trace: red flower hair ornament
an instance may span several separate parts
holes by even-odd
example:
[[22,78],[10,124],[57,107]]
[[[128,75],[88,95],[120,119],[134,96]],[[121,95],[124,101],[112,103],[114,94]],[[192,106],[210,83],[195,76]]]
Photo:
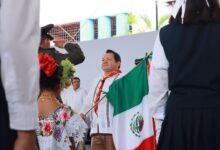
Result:
[[40,69],[44,72],[47,77],[51,77],[55,72],[57,68],[57,64],[54,58],[48,54],[38,54],[39,61],[40,65]]

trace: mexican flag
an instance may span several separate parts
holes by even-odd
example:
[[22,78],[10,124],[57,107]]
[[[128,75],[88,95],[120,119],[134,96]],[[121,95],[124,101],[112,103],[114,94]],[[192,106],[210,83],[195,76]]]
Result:
[[119,150],[131,150],[135,149],[140,150],[155,150],[155,139],[153,125],[153,120],[150,116],[149,110],[147,104],[148,85],[146,58],[141,63],[123,77],[117,80],[111,85],[107,94],[107,98],[114,108],[113,121],[113,137],[116,149]]

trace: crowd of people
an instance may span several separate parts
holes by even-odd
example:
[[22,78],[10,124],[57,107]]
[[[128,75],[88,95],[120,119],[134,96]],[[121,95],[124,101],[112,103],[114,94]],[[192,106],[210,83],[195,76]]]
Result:
[[[81,79],[75,76],[75,65],[80,65],[85,59],[83,51],[77,43],[65,43],[61,40],[55,39],[48,33],[54,26],[52,24],[39,28],[39,0],[21,0],[15,6],[13,0],[0,0],[0,61],[1,67],[0,100],[0,150],[33,150],[37,149],[46,150],[59,150],[85,149],[86,136],[89,132],[91,139],[91,150],[114,150],[115,148],[112,132],[113,108],[105,95],[112,83],[123,75],[120,69],[121,65],[121,57],[116,51],[108,49],[104,53],[100,61],[103,75],[95,79],[88,92],[80,86]],[[157,150],[220,150],[220,124],[220,54],[218,42],[220,38],[220,0],[176,0],[169,24],[161,28],[156,39],[149,74],[148,108],[155,121],[156,132]],[[54,41],[54,48],[49,44]],[[60,49],[67,52],[61,54]]]

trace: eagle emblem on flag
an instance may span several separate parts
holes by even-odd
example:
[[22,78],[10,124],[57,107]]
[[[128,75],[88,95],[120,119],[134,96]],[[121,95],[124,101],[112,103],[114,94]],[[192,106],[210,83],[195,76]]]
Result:
[[132,132],[136,137],[140,137],[141,135],[140,134],[143,128],[144,123],[144,119],[143,118],[139,112],[135,113],[137,114],[134,114],[130,122],[130,128]]

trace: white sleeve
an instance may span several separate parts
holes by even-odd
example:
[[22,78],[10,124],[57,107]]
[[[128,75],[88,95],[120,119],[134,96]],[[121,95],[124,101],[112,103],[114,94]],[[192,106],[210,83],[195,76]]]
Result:
[[148,97],[149,99],[149,105],[150,111],[152,115],[155,120],[156,124],[157,138],[158,139],[160,132],[162,122],[164,118],[164,112],[165,104],[167,100],[168,96],[168,70],[169,64],[164,52],[164,50],[162,44],[161,45],[159,34],[158,36],[155,43],[151,65],[149,79],[149,93]]
[[[91,87],[88,92],[88,93],[85,97],[83,101],[83,105],[81,110],[79,111],[84,114],[86,113],[92,108],[93,104],[93,100],[95,92],[96,87],[99,81],[98,79],[95,79]],[[89,112],[88,114],[90,114]]]
[[10,127],[16,130],[32,130],[36,128],[37,124],[38,109],[37,106],[37,99],[39,92],[39,75],[38,54],[38,50],[40,38],[39,15],[39,0],[19,0],[17,3],[13,0],[1,0],[0,25],[0,44],[1,74],[1,78],[4,88],[9,109]]

